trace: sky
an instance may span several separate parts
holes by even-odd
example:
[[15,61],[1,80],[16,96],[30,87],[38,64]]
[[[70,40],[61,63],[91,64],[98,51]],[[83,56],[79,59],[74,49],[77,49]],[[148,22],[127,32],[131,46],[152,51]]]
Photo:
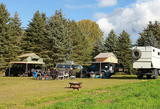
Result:
[[155,22],[160,20],[160,0],[0,0],[0,3],[4,3],[11,16],[13,17],[15,12],[18,12],[20,18],[22,23],[22,27],[26,28],[29,23],[33,17],[34,13],[38,10],[42,13],[46,13],[47,17],[51,17],[56,12],[54,11],[62,9],[65,18],[72,20],[78,21],[86,19],[89,19],[96,22],[104,33],[104,38],[106,38],[107,37],[109,32],[113,29],[117,35],[121,34],[124,29],[131,36],[132,42],[134,44],[139,37],[139,33],[141,33],[142,32],[144,28],[146,28],[149,21]]

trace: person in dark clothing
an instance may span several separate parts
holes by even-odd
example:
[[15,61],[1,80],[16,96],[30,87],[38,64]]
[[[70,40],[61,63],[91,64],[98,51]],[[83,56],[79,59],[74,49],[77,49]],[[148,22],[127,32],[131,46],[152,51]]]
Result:
[[50,71],[50,75],[54,81],[57,77],[57,72],[55,68]]
[[74,69],[70,68],[69,75],[69,77],[72,76],[73,72],[73,70]]

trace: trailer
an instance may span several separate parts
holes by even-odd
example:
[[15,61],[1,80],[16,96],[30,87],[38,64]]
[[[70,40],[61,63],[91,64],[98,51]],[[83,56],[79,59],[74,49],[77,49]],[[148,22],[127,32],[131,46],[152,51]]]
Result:
[[133,68],[136,68],[137,69],[137,73],[136,73],[138,78],[140,79],[143,78],[144,75],[146,75],[149,80],[152,76],[154,80],[155,79],[158,79],[158,77],[160,66],[160,49],[150,46],[135,46],[137,47],[133,47],[132,53],[133,63]]

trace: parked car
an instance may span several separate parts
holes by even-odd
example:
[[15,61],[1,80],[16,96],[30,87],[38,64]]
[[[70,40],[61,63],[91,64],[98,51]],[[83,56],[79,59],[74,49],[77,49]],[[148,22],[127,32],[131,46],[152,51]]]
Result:
[[109,77],[113,75],[117,72],[123,71],[123,65],[118,63],[114,63],[104,62],[91,62],[87,63],[92,65],[88,66],[85,66],[82,70],[82,76],[83,78],[88,77],[90,77],[90,73],[94,73],[96,75],[101,75],[105,73],[106,71],[106,69],[110,71],[110,76]]
[[72,61],[69,61],[65,63],[57,63],[55,68],[56,68],[57,71],[62,70],[66,71],[66,70],[70,71],[71,67],[73,70],[73,75],[77,77],[80,77],[80,74],[82,67],[81,65],[77,64]]

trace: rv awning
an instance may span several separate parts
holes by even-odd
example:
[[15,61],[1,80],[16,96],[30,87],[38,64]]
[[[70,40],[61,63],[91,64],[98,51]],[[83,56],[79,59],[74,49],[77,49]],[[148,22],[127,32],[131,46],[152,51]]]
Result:
[[15,63],[19,64],[17,63],[24,64],[44,64],[44,62],[35,62],[31,61],[33,62],[21,61],[12,61],[9,63]]

